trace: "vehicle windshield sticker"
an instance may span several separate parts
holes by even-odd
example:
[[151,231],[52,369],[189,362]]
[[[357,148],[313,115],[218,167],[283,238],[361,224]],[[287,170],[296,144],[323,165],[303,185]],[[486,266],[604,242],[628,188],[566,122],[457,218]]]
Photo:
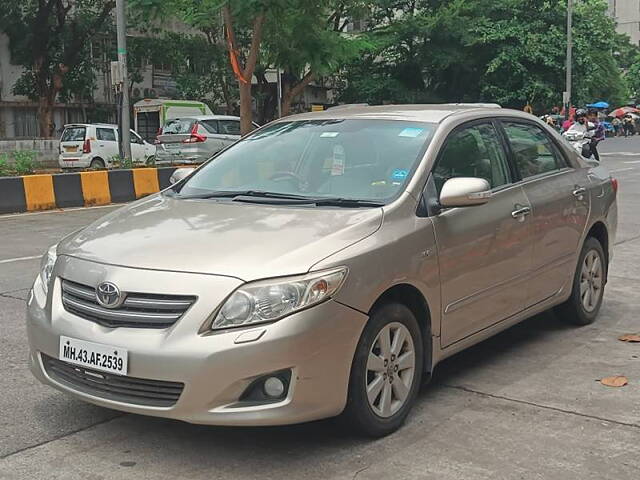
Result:
[[342,145],[336,144],[333,148],[333,158],[331,172],[331,176],[341,176],[344,174],[345,166],[345,151]]
[[404,181],[408,175],[409,174],[408,170],[402,169],[394,169],[392,173],[391,179],[397,181]]
[[320,136],[322,138],[334,138],[338,136],[339,134],[339,132],[322,132]]
[[406,128],[400,132],[398,136],[403,137],[407,137],[414,138],[419,136],[424,130],[425,129],[420,128],[408,127],[410,128]]

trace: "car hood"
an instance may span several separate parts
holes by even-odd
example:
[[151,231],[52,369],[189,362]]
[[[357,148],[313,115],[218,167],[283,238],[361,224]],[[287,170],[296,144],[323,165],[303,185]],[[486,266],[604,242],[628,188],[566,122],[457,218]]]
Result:
[[63,240],[58,247],[58,255],[66,255],[102,263],[138,268],[223,275],[235,277],[246,281],[307,272],[314,264],[330,255],[355,243],[372,234],[380,227],[382,220],[382,208],[356,209],[265,205],[211,200],[177,199],[158,194],[111,213]]

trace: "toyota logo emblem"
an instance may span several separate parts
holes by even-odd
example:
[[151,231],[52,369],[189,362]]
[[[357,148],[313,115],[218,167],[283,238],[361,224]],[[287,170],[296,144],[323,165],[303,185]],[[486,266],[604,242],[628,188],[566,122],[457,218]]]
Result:
[[110,282],[103,282],[97,286],[96,291],[96,299],[99,304],[104,307],[112,309],[120,306],[124,300],[124,297],[121,293],[118,287],[114,284]]

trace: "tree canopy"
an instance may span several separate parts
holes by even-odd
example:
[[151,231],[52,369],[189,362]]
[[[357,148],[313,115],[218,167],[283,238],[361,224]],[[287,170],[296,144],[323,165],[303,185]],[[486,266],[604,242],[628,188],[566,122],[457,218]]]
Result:
[[[418,0],[412,1],[378,0],[374,3],[370,26],[365,34],[375,46],[367,55],[350,64],[345,70],[346,86],[342,92],[342,100],[376,103],[386,102],[431,101],[454,102],[474,101],[495,102],[518,109],[530,103],[542,109],[561,104],[564,89],[566,38],[566,0]],[[577,3],[574,15],[574,103],[581,104],[601,99],[617,104],[627,102],[628,91],[620,70],[622,51],[628,58],[629,39],[616,33],[613,20],[606,15],[607,3],[602,0],[584,0]]]

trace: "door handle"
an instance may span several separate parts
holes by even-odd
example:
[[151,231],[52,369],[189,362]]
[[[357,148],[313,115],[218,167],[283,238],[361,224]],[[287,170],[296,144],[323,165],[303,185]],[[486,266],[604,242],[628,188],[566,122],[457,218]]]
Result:
[[582,187],[577,187],[571,194],[579,200],[582,200],[584,196],[587,192],[586,188]]
[[515,219],[522,220],[520,221],[524,220],[524,216],[525,217],[531,213],[531,208],[529,207],[523,207],[519,208],[515,209],[517,210],[512,211],[511,216]]

